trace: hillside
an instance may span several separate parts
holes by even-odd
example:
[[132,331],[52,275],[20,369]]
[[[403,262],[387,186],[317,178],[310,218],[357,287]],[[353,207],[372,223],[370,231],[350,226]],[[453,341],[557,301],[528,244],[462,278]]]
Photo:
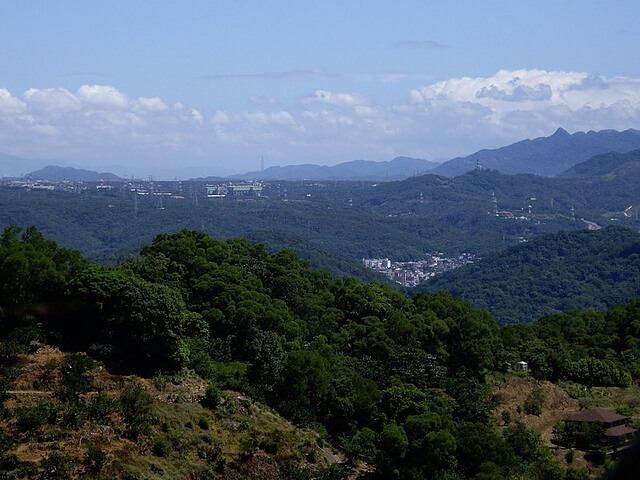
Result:
[[[383,285],[331,278],[326,272],[313,271],[292,252],[269,253],[266,248],[240,239],[220,241],[200,232],[186,230],[157,236],[139,255],[114,268],[100,267],[42,237],[36,229],[9,227],[2,234],[0,245],[0,408],[5,426],[0,444],[0,471],[60,472],[45,478],[65,477],[73,469],[100,469],[108,465],[101,435],[112,435],[114,449],[130,452],[116,478],[130,479],[163,472],[170,478],[212,478],[212,471],[197,477],[184,469],[207,462],[221,478],[238,470],[248,478],[270,478],[274,462],[258,463],[253,474],[242,473],[243,465],[261,460],[263,452],[316,464],[336,462],[332,453],[315,451],[328,441],[341,447],[348,466],[366,462],[380,478],[444,478],[477,479],[486,468],[502,471],[505,478],[553,471],[553,479],[587,478],[585,473],[553,458],[535,433],[519,422],[502,429],[490,421],[498,401],[487,378],[513,359],[529,358],[532,373],[541,380],[569,380],[587,385],[627,388],[640,377],[638,363],[637,300],[606,313],[578,312],[526,326],[500,328],[492,316],[444,293],[408,297]],[[268,405],[294,425],[314,429],[322,440],[302,436],[288,444],[288,427],[253,415],[255,401]],[[33,354],[36,342],[47,342],[67,351],[84,352],[56,361],[55,351],[33,368],[19,368],[26,354]],[[346,479],[343,469],[318,474],[297,469],[279,477],[286,479]],[[31,442],[24,458],[14,456],[12,447]],[[81,449],[67,454],[67,439]],[[72,433],[87,426],[95,435]],[[240,437],[226,438],[226,430],[237,431]],[[30,454],[35,464],[21,464]],[[283,437],[270,431],[284,429]],[[205,388],[205,401],[197,402]]]
[[0,422],[4,474],[51,479],[164,478],[211,478],[226,479],[249,478],[275,480],[296,473],[301,476],[321,475],[342,467],[336,463],[342,458],[314,432],[299,429],[266,407],[237,392],[229,391],[220,392],[214,405],[206,395],[206,381],[192,375],[171,378],[159,377],[147,379],[112,374],[85,355],[65,353],[46,345],[31,343],[32,353],[12,355],[3,368],[11,367],[10,385],[4,403],[5,412],[11,412],[10,416],[4,415]]
[[621,304],[633,297],[640,296],[640,234],[629,229],[612,226],[598,231],[565,232],[541,237],[498,254],[491,255],[473,264],[442,274],[419,286],[415,290],[430,292],[444,290],[469,302],[477,308],[489,311],[501,324],[520,323],[530,323],[541,317],[568,310],[590,308],[604,310],[611,306]]
[[621,132],[609,130],[570,133],[559,127],[552,136],[524,140],[498,149],[482,150],[470,155],[450,160],[433,169],[433,173],[452,177],[461,175],[475,168],[478,161],[484,169],[494,169],[506,174],[529,173],[546,176],[554,176],[577,164],[597,155],[609,152],[619,152],[624,153],[640,148],[640,131],[629,129]]

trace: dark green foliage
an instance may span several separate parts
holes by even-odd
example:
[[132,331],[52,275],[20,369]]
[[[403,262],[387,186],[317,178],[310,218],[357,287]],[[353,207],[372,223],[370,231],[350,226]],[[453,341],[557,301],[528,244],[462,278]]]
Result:
[[506,354],[511,361],[518,359],[527,359],[532,373],[536,378],[553,380],[564,379],[572,380],[590,386],[628,386],[634,378],[638,378],[640,374],[638,363],[640,352],[637,339],[640,333],[636,325],[639,311],[639,300],[631,300],[628,304],[612,308],[607,313],[592,311],[573,311],[540,319],[529,327],[521,326],[508,326],[501,330]]
[[206,387],[205,396],[203,400],[202,399],[202,404],[208,408],[214,409],[220,404],[221,396],[221,391],[219,387],[214,382],[210,382]]
[[202,429],[204,430],[208,430],[209,428],[209,423],[206,417],[203,416],[198,419],[198,426]]
[[[565,473],[540,453],[539,438],[519,423],[509,425],[502,435],[489,418],[497,403],[485,381],[485,373],[502,367],[505,361],[529,360],[533,376],[575,379],[595,384],[624,384],[640,377],[639,302],[635,301],[605,312],[575,311],[544,318],[530,326],[500,327],[491,316],[446,293],[418,294],[412,299],[384,285],[361,283],[354,279],[333,279],[324,272],[314,272],[292,252],[269,253],[264,246],[241,240],[219,241],[199,232],[185,230],[159,236],[139,254],[115,269],[82,263],[62,276],[57,298],[62,307],[26,316],[11,315],[3,327],[15,343],[3,342],[8,358],[33,330],[67,348],[85,349],[119,370],[145,375],[155,373],[158,386],[191,367],[209,381],[202,403],[220,417],[238,414],[243,404],[230,400],[221,405],[221,388],[238,390],[264,402],[297,423],[321,431],[323,439],[342,443],[349,461],[366,460],[383,478],[514,478],[519,475],[545,479]],[[74,354],[61,368],[61,397],[66,400],[63,413],[43,406],[15,409],[16,424],[25,436],[47,438],[60,427],[74,427],[86,422],[102,423],[118,408],[122,413],[130,439],[146,437],[156,457],[184,457],[186,437],[167,422],[151,439],[154,416],[152,399],[139,382],[128,384],[117,401],[103,392],[93,392],[88,371],[96,364],[86,355]],[[206,479],[225,466],[221,445],[203,440],[197,451],[211,468],[193,474]],[[283,478],[344,478],[345,473],[339,466],[324,470],[283,469]],[[259,449],[282,456],[284,443],[276,438],[250,438],[244,447],[247,459]],[[7,232],[7,243],[15,248],[34,241],[33,254],[53,247],[34,238],[18,241]],[[538,415],[545,400],[535,392],[523,409]],[[98,450],[85,458],[87,468],[98,470],[102,460]],[[208,438],[209,412],[197,422],[200,433]],[[308,462],[321,464],[319,449],[306,450]],[[37,292],[23,291],[24,298],[37,298]]]
[[74,460],[72,456],[68,455],[60,454],[56,452],[52,452],[46,457],[41,460],[40,465],[42,470],[41,477],[44,480],[67,480],[74,467]]
[[133,383],[126,386],[121,395],[120,399],[121,411],[128,428],[128,435],[135,440],[141,435],[149,436],[150,428],[154,421],[154,417],[152,411],[153,401],[151,397],[139,383]]
[[437,276],[416,290],[425,291],[445,290],[468,301],[476,307],[491,312],[501,324],[530,323],[544,316],[571,310],[590,308],[602,310],[625,302],[633,297],[640,296],[640,235],[631,229],[614,226],[597,231],[564,232],[535,239],[530,242],[487,257],[476,263]]
[[61,396],[66,399],[71,399],[80,394],[89,392],[92,388],[92,384],[90,379],[87,375],[87,371],[95,366],[95,362],[85,354],[74,354],[69,357],[65,365],[61,366],[62,376],[59,382]]
[[98,394],[90,398],[85,406],[87,418],[98,424],[106,424],[108,421],[109,414],[116,412],[118,409],[118,403],[116,399],[111,397],[103,392],[98,392]]
[[543,406],[545,401],[545,396],[544,392],[540,387],[536,386],[528,396],[525,400],[523,407],[524,412],[531,415],[541,416]]
[[159,437],[154,440],[152,450],[154,455],[158,457],[163,457],[167,456],[171,449],[170,443],[163,437]]
[[56,422],[57,410],[54,405],[47,403],[43,403],[33,406],[24,406],[18,407],[14,410],[14,414],[18,428],[28,437],[33,436],[44,426],[48,424],[55,424]]
[[460,469],[470,478],[481,470],[483,464],[489,462],[496,466],[504,465],[509,467],[514,461],[514,456],[512,448],[508,445],[506,439],[498,433],[494,427],[477,423],[471,423],[467,422],[460,425],[457,436],[458,440],[456,455]]
[[540,434],[527,428],[522,422],[516,422],[515,425],[511,426],[503,431],[503,435],[507,444],[510,446],[516,456],[520,458],[520,463],[529,463],[534,461],[540,456],[542,440]]
[[15,442],[14,441],[8,433],[2,430],[0,430],[0,455],[4,455],[5,452],[12,448]]
[[98,473],[102,470],[106,463],[107,455],[103,450],[95,446],[91,446],[87,451],[85,458],[85,464],[90,472],[94,474]]

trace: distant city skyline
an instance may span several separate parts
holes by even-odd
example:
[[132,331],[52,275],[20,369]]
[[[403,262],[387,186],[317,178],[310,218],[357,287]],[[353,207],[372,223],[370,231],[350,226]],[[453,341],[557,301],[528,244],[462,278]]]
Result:
[[633,45],[640,45],[640,33],[635,24],[640,15],[640,4],[632,0],[515,2],[505,0],[434,2],[411,1],[389,2],[357,0],[347,2],[247,1],[125,1],[101,2],[5,0],[0,21],[0,153],[86,168],[120,166],[134,173],[181,169],[223,175],[305,163],[332,165],[358,159],[385,161],[401,155],[440,161],[529,138],[551,135],[559,126],[569,131],[640,128],[640,65],[633,56]]

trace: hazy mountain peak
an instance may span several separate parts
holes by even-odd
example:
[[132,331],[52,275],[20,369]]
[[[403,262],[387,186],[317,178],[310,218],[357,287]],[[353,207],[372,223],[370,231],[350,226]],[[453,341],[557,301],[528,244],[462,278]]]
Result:
[[114,174],[70,167],[63,167],[50,165],[38,170],[34,171],[24,176],[34,180],[63,181],[86,181],[90,182],[105,181],[118,181],[122,179]]
[[506,174],[530,173],[545,176],[554,176],[577,164],[585,161],[594,156],[614,151],[624,153],[640,148],[640,136],[637,131],[631,130],[621,131],[611,130],[591,131],[587,133],[579,132],[572,134],[559,127],[553,135],[534,139],[521,141],[501,148],[488,150],[481,150],[471,155],[450,160],[433,169],[432,173],[453,177],[463,174],[475,168],[478,161],[484,169],[494,169]]

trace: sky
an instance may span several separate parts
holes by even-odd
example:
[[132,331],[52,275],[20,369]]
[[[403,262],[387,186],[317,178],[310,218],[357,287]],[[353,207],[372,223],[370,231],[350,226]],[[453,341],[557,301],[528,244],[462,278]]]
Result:
[[[0,0],[0,154],[86,168],[108,168],[120,175],[226,174],[260,170],[263,160],[265,166],[311,163],[331,165],[357,159],[386,161],[401,155],[440,161],[530,138],[551,135],[559,126],[569,131],[640,128],[639,2],[635,0],[537,0],[399,1],[189,0],[109,0]],[[0,164],[0,176],[10,166]]]

